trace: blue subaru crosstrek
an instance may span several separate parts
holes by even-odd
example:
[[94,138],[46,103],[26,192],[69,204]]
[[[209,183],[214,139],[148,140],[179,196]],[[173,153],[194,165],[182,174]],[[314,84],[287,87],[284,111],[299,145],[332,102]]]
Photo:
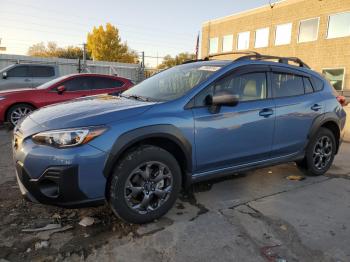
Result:
[[294,161],[301,170],[311,175],[322,175],[329,169],[341,143],[346,115],[332,86],[317,73],[311,70],[300,59],[275,57],[253,54],[244,56],[234,61],[204,60],[186,63],[161,72],[135,86],[118,96],[104,95],[83,98],[37,110],[20,122],[14,130],[13,149],[18,181],[22,194],[31,201],[66,207],[89,206],[107,202],[115,214],[124,220],[133,223],[145,223],[161,217],[173,206],[181,188],[198,181],[218,177],[259,167]]

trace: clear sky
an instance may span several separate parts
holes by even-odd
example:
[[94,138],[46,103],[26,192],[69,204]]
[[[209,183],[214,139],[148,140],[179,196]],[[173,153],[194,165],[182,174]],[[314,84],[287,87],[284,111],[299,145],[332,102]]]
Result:
[[[50,0],[0,0],[0,37],[2,41],[1,46],[7,46],[7,54],[26,54],[28,47],[34,43],[52,41],[56,42],[59,46],[78,45],[86,41],[86,34],[95,26],[110,22],[119,28],[122,40],[127,42],[130,47],[137,51],[145,51],[146,56],[164,56],[168,54],[174,55],[182,51],[194,52],[196,36],[201,29],[201,24],[205,21],[239,12],[245,10],[268,4],[269,0],[247,0],[243,1],[237,0],[171,0],[151,0],[147,1],[135,0],[60,0],[56,1]],[[157,60],[148,58],[145,64],[154,65]]]

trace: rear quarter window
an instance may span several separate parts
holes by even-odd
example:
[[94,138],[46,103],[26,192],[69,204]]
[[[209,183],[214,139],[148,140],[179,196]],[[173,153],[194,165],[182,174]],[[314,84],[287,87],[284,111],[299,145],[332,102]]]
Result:
[[319,91],[323,90],[324,86],[324,81],[316,77],[314,77],[312,78],[314,90],[317,92],[318,91]]

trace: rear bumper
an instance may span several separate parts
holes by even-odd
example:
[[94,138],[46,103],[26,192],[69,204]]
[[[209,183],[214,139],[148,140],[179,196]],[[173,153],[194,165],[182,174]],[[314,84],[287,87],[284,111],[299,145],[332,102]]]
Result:
[[80,190],[78,182],[78,166],[60,166],[50,167],[37,179],[31,179],[23,166],[19,161],[16,164],[17,181],[22,195],[28,200],[32,202],[40,203],[57,206],[64,207],[76,208],[90,206],[95,206],[103,204],[105,202],[104,198],[94,199],[90,199]]

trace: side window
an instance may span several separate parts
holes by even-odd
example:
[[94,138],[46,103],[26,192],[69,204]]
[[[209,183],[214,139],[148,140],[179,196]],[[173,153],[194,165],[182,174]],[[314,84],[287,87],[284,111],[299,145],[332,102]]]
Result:
[[250,73],[237,76],[238,75],[230,75],[216,82],[204,90],[195,97],[195,106],[204,106],[207,95],[211,95],[228,92],[238,96],[240,101],[248,101],[265,99],[267,96],[267,88],[266,73],[262,72],[256,73]]
[[29,66],[29,69],[31,77],[51,77],[55,76],[55,71],[53,67],[49,66]]
[[314,77],[313,80],[315,91],[321,91],[323,89],[324,83],[321,79]]
[[92,82],[90,78],[91,77],[80,77],[78,78],[70,79],[63,83],[67,91],[87,91],[92,89]]
[[291,74],[279,73],[273,73],[272,76],[272,82],[274,97],[278,98],[281,97],[287,97],[300,95],[304,94],[304,87],[303,78],[299,76]]
[[28,66],[17,66],[7,71],[7,77],[29,77]]
[[124,81],[123,83],[122,81],[110,78],[98,77],[94,77],[93,79],[94,85],[93,89],[107,89],[120,87],[124,85]]
[[312,93],[313,93],[313,89],[310,79],[306,77],[304,77],[303,80],[304,82],[305,94]]

